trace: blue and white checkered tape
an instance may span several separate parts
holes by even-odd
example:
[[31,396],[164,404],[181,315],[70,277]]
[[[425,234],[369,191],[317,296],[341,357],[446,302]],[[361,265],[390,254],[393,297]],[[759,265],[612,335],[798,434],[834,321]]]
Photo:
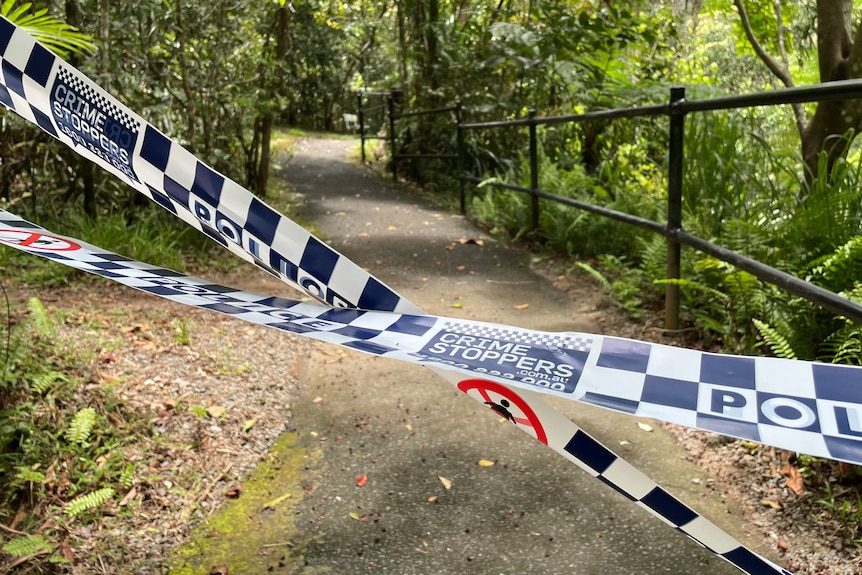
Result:
[[314,237],[302,227],[282,215],[236,183],[220,174],[163,134],[81,73],[36,42],[33,37],[0,17],[0,102],[113,174],[166,209],[242,258],[299,287],[311,295],[335,306],[419,313],[419,309],[357,265]]
[[[549,406],[533,399],[531,391],[542,391],[632,413],[628,400],[603,393],[599,402],[595,392],[576,390],[590,381],[592,371],[614,383],[616,375],[634,373],[636,367],[645,365],[635,352],[625,364],[625,345],[639,346],[642,342],[578,333],[549,333],[466,320],[334,307],[316,302],[303,302],[234,289],[110,253],[72,238],[58,235],[0,209],[0,243],[85,271],[176,302],[225,314],[247,321],[367,353],[427,366],[446,366],[440,374],[456,384],[479,380],[487,387],[481,398],[461,388],[475,399],[494,402],[487,392],[494,382],[523,389],[517,397],[526,404],[513,421],[592,475],[747,573],[789,573],[749,550],[673,496]],[[664,388],[644,384],[640,386],[644,405],[658,406],[671,401],[682,414],[697,408],[697,402],[688,405],[677,399],[664,398]],[[704,361],[701,374],[723,377],[723,384],[737,384],[732,371],[716,370],[712,359]],[[665,359],[677,349],[657,345],[658,352],[647,356]],[[672,421],[674,412],[656,414]],[[735,402],[722,396],[722,406]],[[464,376],[484,378],[464,380]]]
[[[95,84],[0,17],[0,102],[123,180],[234,253],[332,306],[402,312],[392,321],[372,312],[332,309],[309,315],[300,312],[314,305],[241,292],[185,276],[137,262],[50,233],[20,219],[8,214],[5,243],[165,297],[367,352],[403,359],[405,339],[422,335],[430,320],[421,310],[351,262],[174,143]],[[574,387],[601,336],[555,334],[450,320],[445,330],[435,332],[438,337],[410,356],[409,360],[426,365],[451,383],[458,384],[465,372],[509,384],[574,396]],[[535,426],[544,426],[543,442],[747,573],[788,573],[745,548],[676,499],[527,390],[518,399],[530,413],[542,415],[527,431],[535,436]],[[619,398],[616,405],[604,394],[584,392],[583,400],[617,409],[629,398]],[[736,408],[739,399],[727,394],[724,406]],[[792,409],[780,416],[792,421]],[[467,347],[465,338],[476,340]]]

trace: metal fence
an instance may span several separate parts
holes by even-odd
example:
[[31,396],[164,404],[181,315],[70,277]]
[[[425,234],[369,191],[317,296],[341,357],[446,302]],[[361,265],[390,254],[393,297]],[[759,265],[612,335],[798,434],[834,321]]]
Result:
[[[686,245],[728,263],[784,290],[862,325],[862,306],[844,297],[751,258],[688,233],[682,227],[685,120],[688,113],[777,105],[862,98],[862,80],[848,80],[751,94],[694,100],[686,100],[684,87],[672,87],[667,103],[646,106],[604,110],[563,116],[539,117],[531,110],[526,118],[509,121],[474,123],[464,123],[461,102],[450,107],[397,114],[393,96],[387,96],[389,125],[387,139],[391,147],[393,178],[397,180],[398,160],[437,158],[454,160],[460,186],[460,202],[462,214],[466,211],[466,196],[465,183],[481,183],[484,179],[464,172],[465,158],[464,134],[469,131],[524,127],[529,131],[530,188],[501,182],[486,182],[487,185],[528,194],[531,199],[531,223],[534,230],[539,226],[540,199],[556,202],[663,235],[667,240],[666,279],[680,279],[681,265],[681,246]],[[666,223],[659,222],[539,190],[538,143],[537,127],[543,125],[591,122],[655,116],[668,116],[668,157]],[[448,114],[455,112],[456,151],[449,154],[399,154],[396,136],[396,122],[421,115]],[[668,282],[665,289],[665,328],[672,331],[679,328],[680,291],[678,283]],[[360,135],[363,112],[361,95],[359,99]],[[364,160],[364,145],[369,136],[362,135],[362,151]]]

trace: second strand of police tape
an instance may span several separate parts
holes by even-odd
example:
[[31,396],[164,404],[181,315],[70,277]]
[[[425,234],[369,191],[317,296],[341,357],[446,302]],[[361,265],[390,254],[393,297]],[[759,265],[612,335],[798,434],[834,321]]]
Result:
[[[531,365],[540,361],[530,354],[531,349],[559,349],[567,341],[602,340],[601,336],[585,334],[547,333],[479,322],[423,315],[412,315],[334,307],[316,302],[303,302],[230,288],[125,258],[72,238],[57,235],[0,209],[0,242],[5,244],[179,303],[225,314],[247,321],[367,353],[432,367],[466,394],[488,405],[520,428],[582,468],[745,572],[759,574],[789,573],[750,551],[709,521],[686,506],[643,474],[542,401],[530,391],[520,390],[517,394],[508,386],[512,381],[490,370],[470,367],[460,363],[445,364],[445,368],[421,350],[437,347],[439,342],[466,343],[485,341],[482,355],[517,363],[531,357]],[[560,373],[578,368],[571,364]]]

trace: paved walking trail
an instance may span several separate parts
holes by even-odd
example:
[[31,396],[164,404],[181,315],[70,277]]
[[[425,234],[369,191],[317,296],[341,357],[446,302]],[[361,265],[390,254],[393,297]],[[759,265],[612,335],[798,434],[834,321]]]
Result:
[[[293,406],[295,432],[308,455],[303,478],[304,496],[295,508],[295,532],[284,562],[273,564],[272,556],[260,558],[260,567],[274,573],[331,574],[558,574],[595,575],[613,573],[656,575],[663,573],[710,575],[737,573],[735,569],[664,524],[426,370],[411,365],[316,344],[300,372],[301,396]],[[596,331],[589,287],[584,286],[583,299],[573,298],[530,270],[528,254],[501,245],[461,217],[440,210],[382,181],[347,158],[356,141],[302,138],[282,174],[303,196],[301,216],[335,247],[428,312],[552,331]],[[684,453],[655,421],[651,434],[638,428],[636,419],[592,407],[551,398],[550,403],[673,492],[753,548],[758,546],[741,532],[741,514],[711,489],[699,469],[683,460]],[[267,522],[259,520],[248,528],[267,529]],[[360,488],[356,480],[364,474],[368,482]],[[493,461],[493,466],[479,466],[479,460]]]

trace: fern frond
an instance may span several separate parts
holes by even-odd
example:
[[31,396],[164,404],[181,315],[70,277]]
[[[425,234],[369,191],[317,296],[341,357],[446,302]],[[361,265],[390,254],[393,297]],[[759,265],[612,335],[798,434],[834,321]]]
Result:
[[854,324],[848,324],[832,334],[824,341],[821,347],[821,354],[818,359],[836,364],[862,365],[862,328]]
[[98,508],[111,499],[115,493],[113,488],[106,487],[78,497],[69,502],[66,508],[65,513],[71,517],[74,517],[88,510]]
[[52,339],[56,334],[57,329],[54,321],[48,314],[40,300],[34,297],[28,301],[28,307],[30,314],[30,320],[39,335],[47,339]]
[[50,372],[38,374],[30,383],[30,387],[36,394],[43,395],[52,389],[59,382],[68,381],[64,374],[54,371],[50,371]]
[[91,407],[87,407],[76,413],[64,435],[67,440],[71,443],[83,444],[87,441],[94,426],[96,421],[96,411]]
[[719,290],[706,285],[700,282],[683,278],[669,278],[667,279],[654,280],[653,283],[659,285],[669,284],[681,286],[681,288],[698,290],[712,295],[719,300],[726,301],[730,299],[729,295]]
[[862,273],[862,236],[856,236],[837,248],[831,253],[819,258],[809,265],[809,278],[835,291],[854,285]]
[[55,545],[41,536],[37,535],[26,535],[12,540],[5,544],[1,549],[6,553],[15,557],[26,557],[45,552],[50,553],[54,551]]
[[611,284],[603,274],[585,262],[577,261],[574,265],[585,271],[597,280],[606,290],[611,291],[612,289]]
[[120,484],[127,489],[130,489],[134,483],[135,475],[135,468],[133,464],[129,463],[120,474],[119,481]]
[[45,475],[40,472],[25,466],[17,466],[17,472],[15,478],[22,481],[36,483],[41,483],[45,481]]
[[766,344],[773,353],[778,357],[788,359],[798,359],[798,356],[791,346],[787,338],[780,333],[774,328],[759,319],[753,318],[752,321]]
[[90,54],[95,53],[96,47],[92,40],[92,36],[80,32],[60,19],[48,14],[48,10],[43,8],[34,9],[32,3],[26,2],[15,8],[15,2],[7,0],[0,5],[0,14],[32,35],[38,40],[65,58],[72,52],[83,54]]

